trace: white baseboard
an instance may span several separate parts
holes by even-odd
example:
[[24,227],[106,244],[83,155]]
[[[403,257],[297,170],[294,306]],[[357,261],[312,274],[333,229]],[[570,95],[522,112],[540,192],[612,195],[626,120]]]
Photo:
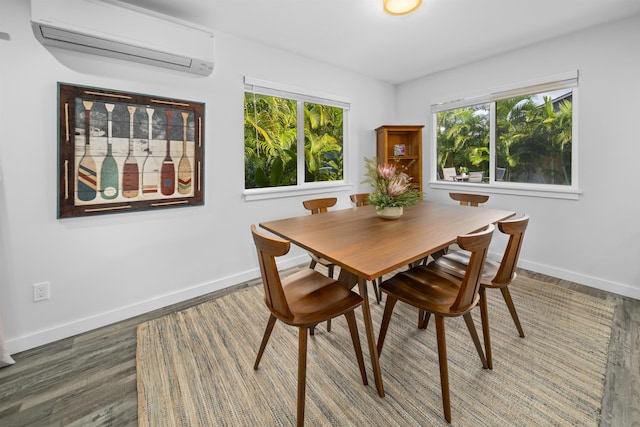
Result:
[[[247,271],[183,289],[173,293],[163,295],[118,308],[110,311],[79,319],[66,323],[7,340],[8,350],[13,354],[66,338],[133,317],[218,290],[254,279],[260,276],[259,269],[252,269]],[[519,267],[535,272],[570,281],[635,299],[640,299],[640,288],[635,287],[562,269],[555,267],[519,259]],[[292,268],[308,261],[308,256],[304,254],[284,261],[278,265],[280,269]],[[498,254],[491,254],[494,258]]]
[[[214,281],[200,284],[171,293],[163,295],[112,310],[76,320],[7,340],[7,346],[11,355],[46,344],[131,318],[148,312],[238,284],[255,279],[260,276],[260,271],[256,268],[237,274],[221,278]],[[285,260],[278,264],[280,269],[286,269],[308,262],[308,255],[304,254],[290,259]]]
[[601,278],[586,275],[552,266],[532,262],[521,258],[518,263],[518,267],[535,272],[581,284],[594,288],[617,294],[623,296],[640,300],[640,287],[634,287],[627,284],[616,282]]

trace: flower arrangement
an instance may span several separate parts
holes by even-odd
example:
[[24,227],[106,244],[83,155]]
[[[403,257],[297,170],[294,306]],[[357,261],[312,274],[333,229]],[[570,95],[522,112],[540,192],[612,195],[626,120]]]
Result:
[[373,205],[379,211],[386,207],[400,207],[416,205],[422,199],[422,193],[418,190],[411,187],[411,178],[404,171],[399,171],[395,165],[388,164],[378,165],[375,158],[365,158],[365,166],[366,170],[364,183],[372,185],[375,189],[368,195],[368,204]]

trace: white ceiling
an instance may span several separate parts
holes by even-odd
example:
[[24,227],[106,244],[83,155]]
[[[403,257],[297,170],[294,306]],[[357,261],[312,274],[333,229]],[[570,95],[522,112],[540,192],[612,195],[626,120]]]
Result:
[[392,16],[382,12],[382,0],[124,0],[129,3],[143,7],[220,31],[282,49],[306,57],[315,59],[395,84],[463,64],[603,23],[640,13],[640,0],[423,0],[422,6],[412,14],[404,16]]

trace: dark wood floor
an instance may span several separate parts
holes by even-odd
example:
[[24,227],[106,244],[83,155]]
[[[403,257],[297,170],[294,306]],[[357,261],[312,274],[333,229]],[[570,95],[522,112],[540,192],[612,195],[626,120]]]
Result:
[[[30,426],[137,426],[136,358],[136,327],[141,323],[227,294],[241,288],[254,285],[253,281],[142,315],[122,322],[14,355],[15,365],[0,369],[0,426],[13,427]],[[622,297],[568,282],[521,270],[520,274],[554,283],[599,297],[614,300],[616,304],[603,402],[601,426],[640,426],[640,301]]]

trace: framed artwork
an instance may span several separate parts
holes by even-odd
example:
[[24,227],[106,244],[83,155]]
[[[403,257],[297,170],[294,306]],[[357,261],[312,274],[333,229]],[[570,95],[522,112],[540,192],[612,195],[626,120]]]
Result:
[[59,112],[58,161],[59,180],[58,193],[58,218],[62,218],[199,205],[204,204],[204,107],[203,103],[58,83]]
[[402,156],[406,155],[406,148],[405,144],[395,144],[394,147],[394,156]]

